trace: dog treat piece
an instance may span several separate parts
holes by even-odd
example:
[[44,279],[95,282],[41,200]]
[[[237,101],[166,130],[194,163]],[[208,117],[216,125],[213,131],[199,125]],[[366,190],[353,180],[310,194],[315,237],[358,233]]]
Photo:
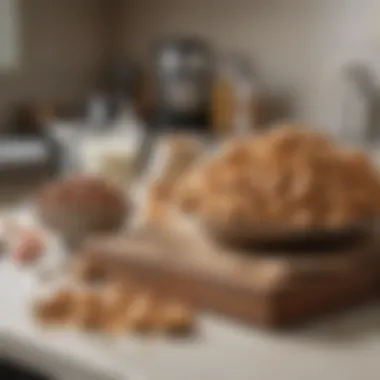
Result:
[[101,329],[104,321],[104,300],[100,292],[95,290],[86,290],[78,291],[76,299],[74,312],[73,319],[74,324],[86,330],[97,330]]
[[130,299],[136,292],[136,287],[133,285],[126,282],[114,280],[106,284],[102,291],[103,296],[109,304],[120,303],[124,303]]
[[59,290],[50,297],[46,299],[41,300],[34,305],[34,315],[37,320],[38,321],[44,324],[65,324],[71,317],[74,309],[75,303],[75,298],[76,294],[73,290],[64,288]]
[[193,314],[191,309],[179,302],[167,301],[146,290],[141,290],[134,285],[114,281],[100,287],[84,289],[60,289],[49,298],[38,302],[35,306],[34,313],[37,320],[46,324],[73,325],[85,330],[100,332],[117,333],[136,332],[141,333],[156,332],[181,333],[190,331],[193,324]]
[[229,143],[215,156],[210,158],[203,164],[193,168],[180,178],[172,192],[173,204],[185,214],[192,214],[205,221],[226,226],[237,226],[247,229],[266,225],[308,228],[313,227],[339,227],[380,216],[380,178],[378,172],[364,153],[339,146],[321,134],[304,127],[294,126],[283,126],[260,136],[234,140]]
[[49,184],[42,189],[38,196],[37,203],[37,207],[43,221],[47,226],[60,233],[70,242],[75,243],[79,242],[89,234],[97,232],[112,232],[117,230],[122,227],[129,207],[128,203],[125,199],[123,193],[116,187],[102,179],[84,176],[77,176],[70,178],[56,181]]
[[103,325],[102,328],[103,331],[108,333],[115,334],[124,333],[128,331],[128,326],[126,325],[125,316],[125,309],[124,312],[115,314],[107,315],[107,316]]
[[173,301],[163,301],[163,304],[159,308],[157,312],[156,322],[159,329],[161,329],[164,331],[172,333],[185,333],[190,331],[193,325],[193,319],[194,317],[191,309],[185,305],[179,302]]
[[126,330],[125,320],[125,316],[126,310],[129,305],[133,301],[135,297],[135,293],[131,286],[127,286],[126,284],[118,282],[113,282],[107,285],[102,291],[102,295],[104,302],[104,328],[109,331],[117,331],[115,332]]
[[154,316],[156,304],[156,300],[153,295],[149,292],[145,292],[136,295],[136,296],[128,306],[126,309],[125,318],[125,323],[128,330],[140,332],[147,332],[153,330],[154,324]]

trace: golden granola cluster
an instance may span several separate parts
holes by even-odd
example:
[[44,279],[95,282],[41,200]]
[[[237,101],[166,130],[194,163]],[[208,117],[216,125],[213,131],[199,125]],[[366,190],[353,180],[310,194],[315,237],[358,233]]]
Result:
[[146,222],[151,223],[161,223],[168,219],[168,211],[172,191],[180,177],[195,163],[204,150],[204,143],[196,136],[185,134],[175,134],[164,137],[158,144],[157,155],[156,159],[159,164],[158,170],[154,175],[153,179],[149,186],[143,209],[143,217]]
[[364,153],[339,146],[324,136],[309,129],[293,126],[283,126],[260,136],[232,141],[213,158],[186,174],[176,187],[173,197],[174,202],[184,213],[191,213],[205,220],[237,226],[272,225],[281,225],[301,227],[336,227],[378,216],[380,212],[380,183],[378,173]]
[[59,326],[70,325],[86,330],[115,333],[121,333],[130,331],[137,332],[164,332],[173,333],[189,331],[193,324],[193,315],[192,310],[180,302],[162,298],[148,291],[133,286],[115,282],[111,282],[100,288],[84,288],[80,289],[72,287],[60,288],[48,298],[41,300],[34,305],[34,315],[40,323]]

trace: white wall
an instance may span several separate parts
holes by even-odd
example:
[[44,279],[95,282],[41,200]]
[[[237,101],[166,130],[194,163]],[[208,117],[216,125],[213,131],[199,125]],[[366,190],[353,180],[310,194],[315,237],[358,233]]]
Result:
[[[108,6],[108,0],[0,0],[0,7],[9,2],[18,4],[16,23],[18,43],[18,63],[15,70],[0,70],[0,128],[7,128],[6,122],[7,116],[14,106],[19,103],[36,104],[50,104],[64,107],[74,105],[85,100],[95,84],[101,67],[105,60],[105,48],[107,36],[104,32],[108,20],[105,16]],[[3,9],[0,9],[0,23],[3,23]],[[4,25],[0,25],[0,34]]]
[[320,101],[318,110],[320,123],[329,126],[330,130],[338,131],[345,128],[343,116],[340,110],[342,100],[347,96],[349,89],[342,77],[342,67],[351,62],[362,63],[366,65],[376,74],[375,79],[380,80],[380,2],[376,0],[332,0],[327,9],[328,24],[333,26],[322,41],[325,53],[321,60],[320,69],[319,95]]

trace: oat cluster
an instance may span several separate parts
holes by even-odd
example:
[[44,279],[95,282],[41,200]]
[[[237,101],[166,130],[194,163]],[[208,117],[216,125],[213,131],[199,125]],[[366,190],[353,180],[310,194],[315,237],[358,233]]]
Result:
[[259,136],[231,141],[214,156],[187,173],[176,187],[172,199],[182,212],[192,214],[209,221],[237,226],[248,227],[258,225],[283,225],[301,227],[339,227],[378,216],[380,212],[380,182],[378,173],[368,157],[362,152],[344,147],[321,134],[299,126],[283,126]]

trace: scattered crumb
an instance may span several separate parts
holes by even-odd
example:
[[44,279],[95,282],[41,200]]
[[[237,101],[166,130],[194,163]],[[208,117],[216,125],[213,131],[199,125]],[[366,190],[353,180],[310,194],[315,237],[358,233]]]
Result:
[[75,304],[75,308],[73,312],[73,323],[81,328],[85,330],[97,330],[101,328],[103,320],[104,301],[99,292],[94,290],[82,290],[78,291]]
[[127,308],[125,314],[125,320],[126,328],[129,330],[141,332],[147,332],[151,330],[154,326],[154,310],[157,302],[154,298],[152,294],[146,293],[138,294],[131,304]]
[[110,332],[125,331],[126,329],[125,323],[124,319],[125,311],[128,306],[134,299],[135,295],[131,288],[125,284],[117,282],[108,284],[102,292],[102,296],[104,301],[104,309],[103,313],[104,317],[104,329]]
[[193,325],[194,316],[191,308],[177,301],[167,301],[169,302],[164,302],[159,311],[157,316],[158,328],[166,332],[175,333],[184,333],[189,332]]
[[62,289],[56,292],[51,298],[38,302],[35,306],[35,316],[37,320],[46,324],[63,324],[76,326],[84,330],[114,333],[121,333],[129,331],[141,333],[155,332],[176,333],[181,333],[190,331],[194,321],[192,310],[180,302],[162,299],[148,291],[140,289],[134,285],[121,282],[112,282],[97,288],[77,289]]
[[46,324],[54,324],[58,323],[61,324],[66,323],[72,314],[74,304],[75,294],[73,290],[64,288],[59,290],[50,297],[46,299],[41,300],[34,305],[34,315],[37,320],[41,323]]

